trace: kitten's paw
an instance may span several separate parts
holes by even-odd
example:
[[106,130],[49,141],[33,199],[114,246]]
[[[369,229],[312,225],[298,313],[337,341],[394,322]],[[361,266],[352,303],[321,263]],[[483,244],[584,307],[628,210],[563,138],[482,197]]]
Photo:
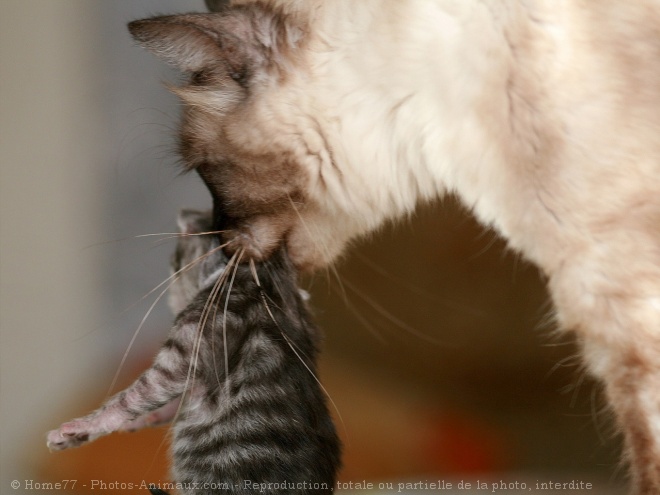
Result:
[[77,447],[92,440],[89,430],[87,421],[74,420],[61,425],[59,429],[50,431],[47,436],[47,446],[52,451],[58,451],[73,447]]

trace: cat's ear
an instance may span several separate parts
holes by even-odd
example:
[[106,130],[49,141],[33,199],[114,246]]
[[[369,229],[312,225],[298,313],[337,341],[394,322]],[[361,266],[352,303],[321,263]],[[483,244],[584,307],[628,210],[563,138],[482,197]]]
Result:
[[259,46],[255,42],[253,19],[242,13],[225,12],[224,14],[191,14],[164,16],[134,21],[128,24],[129,31],[137,42],[160,58],[184,71],[197,72],[210,68],[225,67],[228,71],[228,75],[239,82],[243,82],[260,59]]
[[202,211],[191,209],[182,209],[177,216],[177,223],[179,230],[182,234],[197,234],[211,231],[212,226],[211,211]]

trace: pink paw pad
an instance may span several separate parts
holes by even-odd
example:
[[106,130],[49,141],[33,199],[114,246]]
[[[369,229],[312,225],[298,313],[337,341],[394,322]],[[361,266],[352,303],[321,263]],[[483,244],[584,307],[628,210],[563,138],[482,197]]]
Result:
[[50,431],[47,436],[47,445],[50,450],[61,450],[72,447],[77,447],[91,440],[87,422],[83,421],[71,421],[62,425],[59,429]]

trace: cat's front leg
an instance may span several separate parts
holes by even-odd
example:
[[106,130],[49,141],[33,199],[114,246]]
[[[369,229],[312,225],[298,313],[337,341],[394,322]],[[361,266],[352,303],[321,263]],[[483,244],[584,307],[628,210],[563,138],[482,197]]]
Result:
[[586,360],[591,369],[604,381],[607,398],[615,413],[624,438],[625,458],[629,465],[633,488],[631,493],[638,495],[656,495],[660,493],[660,347],[657,336],[651,339],[640,339],[639,345],[625,346],[617,349],[610,343],[597,338],[585,340],[584,347]]
[[[572,276],[556,277],[550,282],[561,320],[565,327],[575,329],[582,345],[587,368],[604,383],[608,401],[616,415],[617,421],[624,438],[625,456],[629,464],[634,493],[638,495],[656,495],[660,493],[660,270],[653,264],[643,264],[631,256],[627,265],[584,262],[566,272]],[[589,273],[584,269],[591,265],[599,268],[597,273]]]

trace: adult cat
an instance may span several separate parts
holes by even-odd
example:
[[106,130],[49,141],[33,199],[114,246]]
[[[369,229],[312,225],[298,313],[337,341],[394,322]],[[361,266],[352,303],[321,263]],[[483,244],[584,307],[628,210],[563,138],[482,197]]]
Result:
[[181,153],[189,169],[197,169],[213,192],[218,209],[230,213],[231,220],[216,225],[235,248],[242,247],[255,258],[267,257],[283,239],[296,265],[307,269],[322,266],[337,258],[349,240],[413,210],[418,202],[455,192],[482,222],[493,227],[546,274],[561,326],[576,331],[589,369],[605,383],[607,394],[623,432],[635,490],[642,494],[660,494],[660,1],[474,0],[235,0],[219,13],[158,17],[129,24],[136,41],[191,75],[190,84],[172,89],[187,103],[181,131]]

